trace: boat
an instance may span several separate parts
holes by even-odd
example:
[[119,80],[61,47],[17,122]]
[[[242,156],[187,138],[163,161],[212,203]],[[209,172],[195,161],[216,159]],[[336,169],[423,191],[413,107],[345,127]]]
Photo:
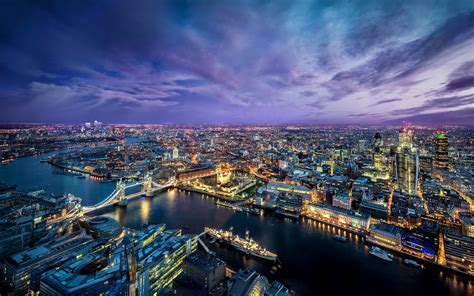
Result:
[[337,235],[339,234],[335,234],[333,237],[334,239],[342,242],[346,242],[347,240],[347,238],[343,236]]
[[274,263],[277,262],[277,254],[270,251],[261,246],[251,238],[248,230],[246,230],[245,237],[243,238],[233,234],[233,229],[232,227],[227,231],[221,229],[217,229],[205,227],[205,232],[213,239],[226,244],[231,247],[247,255],[266,260],[270,261]]
[[249,213],[255,215],[260,215],[260,211],[258,209],[247,207],[240,207],[241,211],[244,212]]
[[374,247],[376,246],[372,247],[368,254],[370,254],[374,256],[383,260],[391,262],[393,259],[393,257],[394,256],[378,247]]
[[421,267],[421,266],[417,261],[409,259],[405,259],[404,258],[403,263],[409,266],[417,267]]

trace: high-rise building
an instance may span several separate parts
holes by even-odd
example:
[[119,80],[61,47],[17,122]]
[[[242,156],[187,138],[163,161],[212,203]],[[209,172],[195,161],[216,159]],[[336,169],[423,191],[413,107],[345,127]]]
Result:
[[407,128],[404,128],[398,131],[398,147],[403,148],[412,148],[413,146],[413,132],[412,130]]
[[176,277],[180,275],[183,270],[183,262],[186,257],[197,249],[197,236],[188,234],[182,236],[181,230],[167,231],[161,233],[150,228],[145,235],[143,250],[138,252],[137,261],[138,268],[136,277],[137,279],[137,295],[152,295],[164,293],[165,289]]
[[377,153],[378,152],[380,151],[380,147],[384,144],[383,143],[382,137],[379,132],[377,132],[374,137],[374,141],[373,143],[374,149]]
[[448,159],[448,136],[443,132],[437,132],[435,139],[435,167],[439,169],[447,169],[449,164]]
[[413,131],[405,127],[398,131],[398,145],[395,156],[396,164],[396,173],[399,191],[402,193],[410,195],[416,195],[418,186],[419,164],[418,152],[413,146]]
[[433,164],[432,157],[427,155],[420,155],[419,158],[420,169],[420,173],[425,174],[429,174],[432,172]]
[[366,140],[359,140],[358,143],[358,152],[361,153],[365,151],[367,142]]
[[398,183],[398,187],[401,193],[412,195],[416,195],[417,190],[418,186],[419,162],[418,156],[417,152],[412,149],[406,148],[400,149],[400,146],[396,154],[396,170]]
[[375,153],[373,156],[373,160],[374,168],[379,170],[386,169],[387,165],[386,164],[386,158],[384,154],[380,153]]

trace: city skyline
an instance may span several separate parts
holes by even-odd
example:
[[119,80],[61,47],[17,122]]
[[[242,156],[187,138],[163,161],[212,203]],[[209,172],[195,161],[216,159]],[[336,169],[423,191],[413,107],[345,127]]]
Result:
[[234,124],[398,124],[403,121],[429,125],[474,125],[474,3],[470,1],[405,1],[394,3],[376,1],[348,2],[300,1],[296,2],[198,1],[87,2],[73,3],[57,2],[5,1],[0,10],[0,122],[80,123],[97,119],[109,123]]

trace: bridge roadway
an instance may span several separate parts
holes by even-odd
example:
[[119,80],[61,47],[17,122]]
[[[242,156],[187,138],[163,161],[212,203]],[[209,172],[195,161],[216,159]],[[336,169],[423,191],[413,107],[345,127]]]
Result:
[[[109,196],[102,201],[92,206],[82,207],[82,212],[85,214],[99,209],[105,207],[118,203],[120,201],[119,196],[122,192],[122,190],[137,186],[142,185],[146,182],[144,180],[136,182],[126,184],[121,188],[117,187]],[[168,188],[174,185],[174,180],[171,180],[164,184],[159,184],[151,180],[152,185],[156,187],[149,188],[149,192],[153,192]],[[141,191],[124,196],[123,199],[127,200],[132,199],[141,195],[148,191],[143,189]]]
[[[147,182],[151,182],[152,187],[148,189],[148,192],[153,192],[164,189],[169,187],[174,186],[177,181],[175,177],[173,177],[166,183],[162,185],[157,183],[150,179],[146,179],[132,183],[124,184],[119,182],[116,189],[107,197],[102,201],[92,206],[82,207],[82,212],[85,214],[99,209],[108,206],[118,203],[121,200],[126,200],[137,197],[142,194],[147,192],[147,190],[143,189],[139,192],[128,195],[121,198],[120,199],[120,195],[124,194],[125,189],[141,185],[143,185]],[[198,176],[194,176],[185,180],[187,181],[197,178],[204,177],[200,175]],[[225,172],[232,171],[233,168],[220,171],[221,172]],[[218,172],[213,171],[211,175]]]

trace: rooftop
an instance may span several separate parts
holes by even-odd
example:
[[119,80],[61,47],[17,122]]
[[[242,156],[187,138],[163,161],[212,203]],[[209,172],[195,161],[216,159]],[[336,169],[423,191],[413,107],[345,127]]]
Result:
[[208,272],[211,272],[216,268],[221,265],[225,264],[225,262],[216,257],[203,252],[197,252],[193,253],[186,258],[186,262],[202,269]]

